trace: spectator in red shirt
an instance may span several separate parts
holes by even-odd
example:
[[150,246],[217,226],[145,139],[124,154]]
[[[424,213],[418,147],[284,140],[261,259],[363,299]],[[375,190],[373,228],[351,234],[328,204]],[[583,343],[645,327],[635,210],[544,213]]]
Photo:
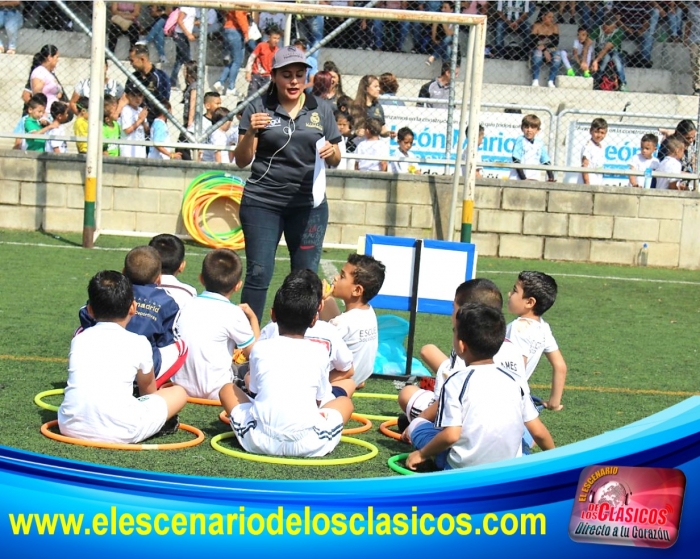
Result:
[[265,29],[265,33],[268,37],[267,41],[259,43],[249,58],[246,68],[246,79],[249,83],[247,97],[256,92],[270,82],[273,59],[276,52],[277,52],[282,33],[278,26],[272,25]]

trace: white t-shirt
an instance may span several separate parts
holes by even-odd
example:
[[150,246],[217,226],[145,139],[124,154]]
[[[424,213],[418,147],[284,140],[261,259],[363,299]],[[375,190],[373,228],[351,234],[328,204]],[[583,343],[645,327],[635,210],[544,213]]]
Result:
[[[207,144],[222,147],[226,147],[228,144],[227,134],[220,129],[216,129],[207,139]],[[202,150],[202,162],[214,162],[216,151],[214,150]],[[220,150],[222,162],[229,163],[229,152]]]
[[257,395],[252,403],[251,414],[258,423],[256,427],[269,437],[281,440],[299,440],[308,435],[310,430],[318,423],[319,409],[318,404],[330,390],[328,375],[328,354],[323,345],[304,339],[279,336],[275,338],[259,341],[254,347],[250,356],[250,390]]
[[233,379],[232,367],[232,356],[235,348],[244,348],[254,343],[255,339],[250,323],[240,308],[221,295],[206,291],[191,301],[180,311],[175,324],[175,332],[188,345],[188,355],[184,365],[174,377],[174,382],[184,388],[189,396],[212,399],[218,399],[219,390]]
[[399,161],[391,161],[389,164],[389,171],[393,173],[403,173],[420,174],[420,169],[419,165],[416,161],[410,154],[405,155],[398,151],[398,156],[400,157]]
[[[188,7],[180,7],[180,13],[185,15],[183,22],[184,27],[189,33],[193,32],[196,15],[196,8]],[[184,29],[178,24],[175,28],[175,33],[184,34]]]
[[[358,156],[365,155],[387,158],[389,157],[389,146],[385,141],[379,140],[365,140],[358,145],[354,153]],[[358,170],[375,171],[380,171],[380,160],[359,160],[357,160],[358,166]]]
[[[120,100],[124,92],[124,88],[120,83],[113,79],[109,79],[104,85],[104,93],[109,94]],[[85,79],[81,80],[74,86],[74,93],[76,93],[80,96],[90,97],[90,77]]]
[[525,367],[525,374],[523,378],[527,382],[536,368],[542,353],[551,353],[559,349],[556,341],[553,336],[550,326],[541,318],[538,320],[529,318],[519,317],[513,321],[507,326],[506,333],[506,337],[519,349],[520,355],[527,359]]
[[[321,344],[327,350],[328,356],[328,372],[332,369],[344,372],[349,370],[353,364],[353,355],[347,345],[343,340],[337,328],[328,322],[320,320],[317,320],[313,327],[306,329],[305,339]],[[261,331],[259,340],[272,339],[279,336],[279,330],[276,322],[269,322]]]
[[178,280],[175,276],[171,275],[163,274],[159,286],[162,289],[172,297],[181,309],[188,303],[198,296],[195,288]]
[[70,432],[72,436],[83,439],[119,442],[133,439],[141,430],[141,412],[137,399],[133,397],[133,383],[139,373],[148,374],[153,370],[153,351],[150,343],[146,337],[128,331],[117,324],[109,322],[99,322],[94,326],[85,330],[73,338],[70,348],[67,385],[63,401],[58,412],[58,419],[61,430]]
[[337,316],[330,321],[337,329],[353,356],[354,369],[353,380],[359,385],[370,377],[373,372],[378,348],[378,328],[376,315],[372,307],[368,305],[367,309],[356,308],[341,314]]
[[[167,125],[164,121],[159,118],[156,118],[151,125],[151,140],[155,142],[167,142],[169,139],[169,135]],[[155,146],[149,147],[148,158],[151,159],[170,159],[167,155],[158,150]],[[174,148],[167,148],[168,150],[172,150]]]
[[[632,170],[640,171],[643,172],[650,168],[654,171],[658,169],[660,164],[659,160],[655,157],[648,159],[644,158],[640,153],[636,153],[630,161],[630,166]],[[644,177],[635,177],[639,186],[643,185],[644,181]]]
[[[581,153],[581,159],[586,158],[588,161],[588,168],[601,168],[604,166],[605,160],[604,148],[602,144],[599,146],[595,144],[592,140],[588,140],[584,146]],[[601,174],[588,173],[589,180],[589,184],[594,185],[603,184],[603,175]],[[582,175],[579,175],[579,184],[584,184]]]
[[54,137],[59,137],[65,135],[65,131],[63,126],[50,130],[46,133],[48,137],[45,144],[45,152],[54,153],[54,148],[59,148],[58,153],[67,153],[67,142],[64,140],[54,139]]
[[[660,163],[657,170],[661,173],[682,173],[682,165],[680,161],[667,155]],[[669,184],[679,179],[665,178],[657,178],[656,185],[656,189],[669,189]]]
[[[124,130],[134,125],[137,120],[142,109],[140,108],[134,108],[129,105],[125,105],[122,109],[119,118],[119,122],[122,133],[122,138],[135,141],[145,141],[145,131],[143,123],[133,130],[130,134],[126,134]],[[147,158],[146,146],[120,145],[120,155],[126,157],[134,157]]]
[[527,398],[522,397],[520,384],[492,363],[487,365],[469,366],[464,370],[456,372],[446,380],[439,399],[435,424],[436,428],[461,427],[460,439],[450,448],[447,459],[451,467],[460,468],[493,462],[522,456],[522,441],[524,418],[524,410]]

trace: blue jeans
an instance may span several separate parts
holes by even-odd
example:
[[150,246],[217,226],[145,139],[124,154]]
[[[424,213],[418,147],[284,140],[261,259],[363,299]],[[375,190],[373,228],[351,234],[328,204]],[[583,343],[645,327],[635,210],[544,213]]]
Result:
[[[411,441],[414,447],[419,450],[425,447],[436,436],[441,432],[441,429],[437,429],[432,422],[425,421],[415,427],[411,434]],[[447,459],[450,449],[447,449],[436,456],[434,459],[436,466],[441,470],[449,470],[453,468],[448,464]]]
[[[549,81],[554,81],[559,71],[562,62],[560,52],[554,49],[548,49],[551,55]],[[533,80],[538,80],[539,78],[541,68],[544,62],[544,51],[536,48],[533,52],[532,59]]]
[[165,58],[165,41],[164,26],[166,21],[164,18],[160,18],[153,23],[145,39],[147,43],[153,42],[160,58]]
[[[387,50],[392,50],[401,51],[409,31],[410,23],[408,22],[391,22],[392,26],[387,26],[395,32],[393,44],[389,44]],[[372,25],[374,44],[375,48],[382,50],[384,46],[384,20],[373,20]]]
[[[324,29],[324,16],[307,16],[299,20],[298,24],[301,32],[305,39],[309,49],[310,49],[317,45],[323,37]],[[311,56],[317,59],[320,48],[311,55]]]
[[581,26],[590,31],[589,33],[595,28],[601,25],[604,19],[606,11],[605,6],[601,3],[594,12],[586,2],[580,2],[577,6],[581,11]]
[[219,80],[222,84],[226,84],[228,78],[228,89],[235,89],[235,85],[238,74],[243,58],[243,35],[236,29],[224,29],[224,40],[230,56],[230,65],[224,67]]
[[170,77],[171,85],[176,87],[178,84],[178,76],[181,66],[185,63],[191,60],[190,42],[183,33],[174,33],[173,36],[176,48],[176,59],[173,66]]
[[[0,28],[5,27],[8,39],[8,49],[16,49],[17,45],[18,32],[23,24],[23,17],[21,11],[15,10],[0,10]],[[2,39],[0,36],[0,47],[3,47]]]
[[269,286],[274,271],[276,250],[282,234],[284,234],[291,261],[291,270],[305,269],[318,270],[328,219],[328,206],[326,200],[316,208],[274,208],[249,199],[244,193],[241,203],[239,215],[245,238],[246,274],[240,302],[249,304],[261,323]]
[[622,85],[626,84],[626,79],[624,71],[624,66],[619,52],[615,51],[611,51],[606,54],[601,61],[599,67],[599,71],[596,77],[598,80],[607,67],[611,58],[612,58],[616,71],[618,74],[620,81]]
[[433,52],[432,56],[436,58],[441,58],[445,62],[450,60],[452,48],[451,48],[453,36],[445,36],[440,43],[439,42],[436,46],[433,42]]

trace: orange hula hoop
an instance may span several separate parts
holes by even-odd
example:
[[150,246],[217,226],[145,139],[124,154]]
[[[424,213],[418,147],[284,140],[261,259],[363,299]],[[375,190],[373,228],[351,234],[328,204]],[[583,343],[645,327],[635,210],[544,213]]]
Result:
[[[363,424],[358,427],[344,429],[342,432],[343,435],[347,435],[358,434],[363,433],[369,431],[372,427],[371,421],[361,416],[357,415],[353,413],[351,416],[351,420],[355,420]],[[219,415],[219,420],[227,425],[230,425],[229,416],[224,409]]]
[[396,440],[402,440],[402,435],[390,429],[390,427],[396,426],[398,422],[398,419],[391,419],[380,424],[380,432],[386,436]]
[[141,450],[174,450],[192,447],[201,444],[205,439],[203,432],[197,428],[189,425],[180,424],[179,429],[195,434],[196,438],[192,440],[182,442],[161,444],[141,443],[132,444],[103,442],[79,439],[52,432],[50,429],[58,425],[58,420],[52,420],[41,425],[41,433],[48,438],[61,442],[80,446],[118,450],[140,451]]

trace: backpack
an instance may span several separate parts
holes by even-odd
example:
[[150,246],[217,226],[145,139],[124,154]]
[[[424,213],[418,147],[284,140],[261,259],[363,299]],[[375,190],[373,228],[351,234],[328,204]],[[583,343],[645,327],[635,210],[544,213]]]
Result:
[[167,36],[173,36],[175,29],[177,25],[178,19],[180,13],[180,9],[176,8],[171,12],[166,21],[164,27],[164,34]]
[[609,91],[619,91],[619,77],[615,69],[614,65],[612,61],[610,61],[603,75],[600,80],[598,87],[600,90]]

